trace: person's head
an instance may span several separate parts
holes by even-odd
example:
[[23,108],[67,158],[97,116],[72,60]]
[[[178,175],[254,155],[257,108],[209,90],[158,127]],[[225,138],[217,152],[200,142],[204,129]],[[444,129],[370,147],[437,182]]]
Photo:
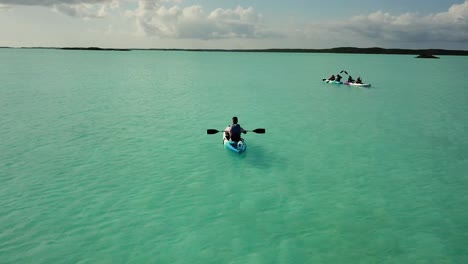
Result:
[[233,124],[237,124],[238,123],[238,119],[235,115],[232,119]]

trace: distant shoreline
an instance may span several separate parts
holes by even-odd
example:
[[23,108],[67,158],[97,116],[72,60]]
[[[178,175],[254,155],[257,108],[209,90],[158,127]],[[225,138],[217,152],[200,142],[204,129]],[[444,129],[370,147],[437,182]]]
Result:
[[375,47],[369,48],[343,47],[324,49],[280,49],[276,48],[268,49],[183,49],[161,48],[150,48],[146,49],[142,48],[131,48],[127,49],[111,48],[87,47],[18,47],[20,48],[12,47],[0,47],[1,48],[24,49],[49,49],[72,50],[106,51],[130,51],[134,50],[163,51],[183,51],[206,52],[262,52],[285,53],[332,53],[355,54],[383,54],[406,55],[419,55],[423,54],[428,55],[445,55],[468,56],[468,50],[457,50],[435,49],[388,49]]

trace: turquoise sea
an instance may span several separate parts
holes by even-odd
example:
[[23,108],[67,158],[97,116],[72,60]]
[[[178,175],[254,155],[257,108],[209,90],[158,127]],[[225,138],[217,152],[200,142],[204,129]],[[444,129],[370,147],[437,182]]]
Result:
[[[412,56],[388,55],[138,51],[74,51],[37,49],[0,49],[0,263],[380,263],[468,263],[468,88],[466,76],[468,57],[442,56],[440,60],[416,59]],[[245,134],[248,150],[241,157],[223,149],[221,134],[207,135],[206,128],[223,130],[235,114],[245,129],[266,128],[266,134]],[[320,80],[343,70],[372,84],[371,89],[327,84]]]

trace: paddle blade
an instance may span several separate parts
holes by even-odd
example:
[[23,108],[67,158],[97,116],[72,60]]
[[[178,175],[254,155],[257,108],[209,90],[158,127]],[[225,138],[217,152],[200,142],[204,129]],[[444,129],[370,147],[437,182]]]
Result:
[[327,80],[323,78],[322,81],[323,81]]
[[221,132],[215,129],[207,129],[207,134],[215,134],[219,132]]
[[267,131],[263,128],[260,128],[252,130],[252,132],[262,134],[263,134]]

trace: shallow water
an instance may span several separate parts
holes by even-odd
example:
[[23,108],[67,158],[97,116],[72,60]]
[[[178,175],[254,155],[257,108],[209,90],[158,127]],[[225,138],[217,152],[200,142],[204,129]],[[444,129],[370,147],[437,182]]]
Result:
[[[0,49],[0,126],[2,133],[0,144],[0,263],[9,263],[362,263],[468,263],[467,243],[468,165],[468,93],[464,73],[468,66],[467,57],[441,56],[440,60],[415,59],[411,56],[383,55],[191,52],[142,51],[120,52]],[[206,128],[223,129],[235,114],[245,129],[266,128],[266,134],[245,134],[248,150],[241,157],[223,149],[221,134],[207,135]],[[326,84],[320,80],[343,69],[373,85],[370,89]]]

